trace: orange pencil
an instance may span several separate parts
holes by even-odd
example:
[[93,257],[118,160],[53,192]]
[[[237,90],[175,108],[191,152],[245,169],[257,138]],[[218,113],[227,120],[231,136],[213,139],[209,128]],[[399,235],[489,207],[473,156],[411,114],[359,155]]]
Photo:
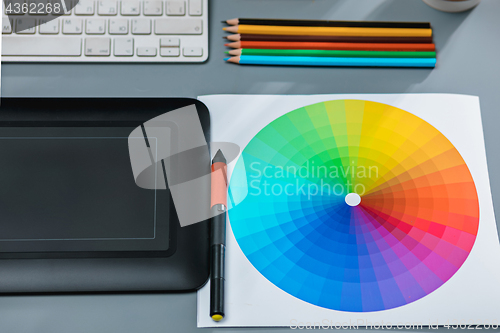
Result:
[[318,42],[280,42],[258,41],[242,41],[225,44],[225,46],[237,49],[243,48],[244,49],[298,49],[329,50],[355,50],[378,51],[435,51],[435,44],[431,43],[420,44],[402,43],[340,43]]
[[237,25],[223,28],[223,30],[233,33],[271,35],[298,35],[321,36],[374,36],[397,37],[428,37],[432,36],[432,29],[406,28],[377,28],[355,27],[324,27],[290,26],[278,26],[256,25]]

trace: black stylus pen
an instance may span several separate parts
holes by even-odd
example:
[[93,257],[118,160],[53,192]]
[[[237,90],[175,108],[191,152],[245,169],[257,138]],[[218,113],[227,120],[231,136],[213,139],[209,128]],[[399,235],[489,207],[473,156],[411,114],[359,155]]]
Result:
[[212,211],[211,230],[211,266],[210,289],[210,316],[215,321],[219,321],[223,319],[225,315],[224,308],[224,288],[225,280],[224,276],[225,246],[226,223],[227,201],[227,166],[225,157],[219,149],[212,160],[211,177],[211,207]]

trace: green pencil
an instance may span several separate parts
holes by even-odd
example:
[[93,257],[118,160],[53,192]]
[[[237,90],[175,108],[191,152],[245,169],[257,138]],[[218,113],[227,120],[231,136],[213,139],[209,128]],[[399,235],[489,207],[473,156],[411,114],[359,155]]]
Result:
[[236,49],[234,50],[226,51],[226,53],[233,56],[248,55],[273,56],[297,56],[320,57],[343,57],[366,58],[436,58],[436,52],[416,52],[394,51],[367,51],[345,50],[308,50],[286,49]]

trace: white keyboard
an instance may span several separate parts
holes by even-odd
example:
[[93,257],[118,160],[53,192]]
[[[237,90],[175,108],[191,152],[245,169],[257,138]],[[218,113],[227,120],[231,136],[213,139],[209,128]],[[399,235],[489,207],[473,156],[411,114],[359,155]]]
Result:
[[[73,9],[56,19],[22,31],[23,25],[32,26],[32,20],[43,20],[45,16],[28,14],[5,16],[5,5],[2,28],[2,62],[163,62],[205,62],[208,57],[208,0],[177,0],[173,1],[149,0],[124,0],[120,1],[106,0],[80,0]],[[14,24],[16,28],[17,34],[12,29]]]

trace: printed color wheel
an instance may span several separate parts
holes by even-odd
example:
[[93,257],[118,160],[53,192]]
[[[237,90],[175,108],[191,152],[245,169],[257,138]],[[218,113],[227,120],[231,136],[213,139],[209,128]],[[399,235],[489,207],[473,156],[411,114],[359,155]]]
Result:
[[248,191],[244,200],[229,211],[231,227],[240,248],[254,267],[275,286],[303,301],[325,308],[344,311],[361,312],[385,310],[411,303],[433,292],[453,276],[465,261],[474,244],[479,225],[479,205],[475,186],[470,171],[459,153],[446,137],[424,120],[406,111],[384,104],[358,100],[336,100],[307,106],[290,112],[272,122],[258,133],[244,149],[232,173],[228,195]]

